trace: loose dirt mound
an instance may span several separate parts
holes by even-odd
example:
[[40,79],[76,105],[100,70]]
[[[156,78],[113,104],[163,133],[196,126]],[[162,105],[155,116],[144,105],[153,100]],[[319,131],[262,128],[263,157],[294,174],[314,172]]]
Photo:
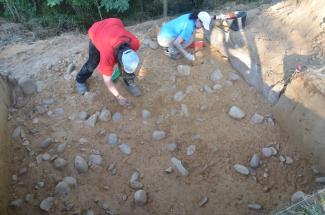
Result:
[[[142,63],[138,79],[143,95],[139,98],[131,98],[123,87],[121,81],[116,84],[122,94],[130,98],[135,105],[133,109],[122,109],[107,91],[100,76],[96,73],[88,82],[91,92],[86,96],[77,95],[74,91],[74,76],[86,60],[88,40],[86,36],[67,34],[31,44],[16,44],[0,52],[1,60],[12,83],[29,73],[34,80],[44,81],[43,88],[38,93],[26,98],[16,89],[15,107],[10,112],[10,128],[13,130],[20,125],[22,132],[21,138],[11,141],[15,152],[12,162],[12,175],[19,176],[12,181],[12,199],[23,199],[29,194],[27,200],[21,203],[14,209],[9,210],[10,214],[40,214],[39,203],[47,197],[54,197],[54,202],[50,214],[79,214],[91,209],[97,214],[147,214],[261,214],[248,209],[247,204],[256,203],[263,205],[264,214],[288,201],[295,190],[311,191],[313,177],[311,156],[301,156],[294,144],[288,144],[288,135],[280,129],[278,124],[273,125],[272,121],[255,124],[251,122],[251,117],[255,112],[265,116],[271,112],[271,107],[259,93],[242,79],[235,80],[229,76],[234,71],[215,49],[207,47],[197,53],[202,60],[191,68],[190,76],[178,75],[177,66],[188,64],[185,60],[173,61],[164,56],[162,50],[149,48],[149,38],[153,36],[155,29],[153,21],[130,28],[139,36],[143,43],[139,51]],[[84,120],[79,119],[79,112],[84,111],[90,116],[101,111],[105,106],[112,114],[119,112],[123,117],[120,122],[98,120],[94,127],[87,127]],[[135,190],[129,187],[129,181],[135,169],[141,173],[140,180],[147,194],[148,202],[144,207],[135,206],[133,197]],[[75,156],[80,155],[88,162],[91,154],[101,154],[102,161],[100,165],[91,164],[89,171],[79,175],[74,166]],[[235,171],[233,166],[238,163],[249,166],[249,162],[254,153],[258,153],[262,161],[261,166],[249,176],[243,176]],[[61,198],[54,188],[66,176],[73,176],[77,181],[77,185],[71,186],[67,196]],[[189,172],[189,176],[183,177],[175,170],[170,174],[163,173],[171,164],[171,156],[180,159]],[[128,144],[132,150],[130,155],[124,155],[117,146],[108,145],[107,136],[110,132],[118,135],[118,145]],[[230,117],[227,112],[232,105],[240,107],[247,115],[243,120],[236,120]],[[277,154],[269,158],[262,157],[261,148],[272,145],[279,148]],[[156,129],[166,132],[166,138],[156,141],[152,139],[152,134]],[[54,160],[58,157],[65,159],[68,163],[61,169],[55,168]],[[214,71],[220,71],[223,77],[214,83],[209,77]],[[278,159],[280,155],[292,157],[294,162],[288,165]],[[41,148],[40,143],[47,138],[52,138],[53,142],[48,148]],[[71,74],[65,73],[69,64],[76,64],[76,71]],[[166,144],[176,143],[177,149],[172,152],[166,150]],[[193,155],[187,155],[187,148],[191,145],[195,145],[196,149]],[[175,101],[174,97],[181,90],[185,96],[181,101]],[[143,119],[142,114],[143,109],[149,110],[151,114],[148,119]],[[198,206],[202,197],[208,197],[208,202],[202,207]],[[58,151],[58,146],[65,143],[66,147],[63,152]],[[209,92],[214,85],[216,90]]]

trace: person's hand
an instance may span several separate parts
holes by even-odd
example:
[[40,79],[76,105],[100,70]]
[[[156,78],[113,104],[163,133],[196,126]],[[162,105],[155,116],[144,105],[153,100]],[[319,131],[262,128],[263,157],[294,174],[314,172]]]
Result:
[[119,105],[126,107],[131,107],[133,106],[131,102],[122,96],[121,95],[117,95],[119,96],[116,96],[117,102],[118,100]]
[[188,52],[185,56],[187,60],[188,59],[190,61],[194,62],[195,60],[195,58],[193,54],[189,53]]

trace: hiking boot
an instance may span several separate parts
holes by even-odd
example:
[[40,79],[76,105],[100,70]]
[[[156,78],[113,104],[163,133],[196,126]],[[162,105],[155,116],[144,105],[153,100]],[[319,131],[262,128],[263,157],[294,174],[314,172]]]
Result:
[[169,47],[164,50],[164,54],[174,60],[177,60],[181,58],[181,53],[180,53],[173,48]]
[[76,89],[78,93],[82,95],[86,92],[88,91],[87,85],[84,83],[82,83],[76,82]]
[[136,97],[141,95],[140,89],[139,88],[135,82],[135,74],[125,74],[124,78],[123,78],[126,89],[134,96]]

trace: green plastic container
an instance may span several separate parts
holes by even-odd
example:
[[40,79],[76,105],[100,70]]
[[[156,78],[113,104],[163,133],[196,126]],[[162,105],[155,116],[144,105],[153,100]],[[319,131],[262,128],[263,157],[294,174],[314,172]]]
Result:
[[112,75],[111,80],[114,82],[116,82],[118,79],[120,75],[120,72],[118,67],[115,67],[115,68]]

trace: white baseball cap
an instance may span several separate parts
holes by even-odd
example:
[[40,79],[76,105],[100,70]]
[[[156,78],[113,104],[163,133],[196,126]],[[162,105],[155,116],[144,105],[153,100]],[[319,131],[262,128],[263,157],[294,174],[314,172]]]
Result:
[[202,23],[204,28],[209,31],[210,30],[210,26],[211,18],[209,14],[210,13],[208,13],[204,11],[200,12],[199,11],[198,17],[199,19]]
[[122,65],[126,73],[131,74],[135,72],[139,64],[139,58],[137,54],[134,50],[130,49],[127,50],[123,52],[121,60],[122,60]]

